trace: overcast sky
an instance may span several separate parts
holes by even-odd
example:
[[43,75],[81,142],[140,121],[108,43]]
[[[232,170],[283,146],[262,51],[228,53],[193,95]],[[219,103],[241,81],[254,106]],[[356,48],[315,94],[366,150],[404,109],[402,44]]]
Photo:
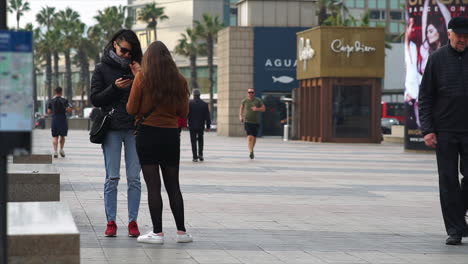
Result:
[[[28,23],[32,23],[37,26],[35,19],[36,14],[42,9],[40,8],[47,6],[54,7],[58,10],[63,10],[67,7],[72,8],[80,14],[81,21],[85,23],[88,27],[97,23],[93,18],[98,13],[96,12],[110,6],[126,5],[128,0],[28,0],[31,10],[27,12],[21,17],[20,22],[20,27],[24,27]],[[8,13],[8,28],[16,27],[16,22],[15,15],[11,13]]]

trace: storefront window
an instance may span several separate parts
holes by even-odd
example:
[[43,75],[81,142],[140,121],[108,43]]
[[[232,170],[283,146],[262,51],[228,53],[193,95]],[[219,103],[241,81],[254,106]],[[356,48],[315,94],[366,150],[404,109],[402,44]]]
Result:
[[399,9],[399,0],[390,0],[390,8],[393,9]]
[[359,8],[365,8],[365,1],[363,0],[356,0],[356,6],[354,7]]
[[377,8],[377,1],[375,0],[369,0],[368,3],[368,8]]
[[399,31],[399,23],[395,22],[391,22],[390,25],[390,32],[393,33],[398,33]]
[[378,0],[378,8],[380,8],[385,9],[386,7],[386,0]]
[[355,4],[355,0],[346,0],[346,7],[348,8],[352,8],[356,7]]
[[345,85],[335,85],[333,88],[333,137],[338,138],[366,138],[370,137],[370,98],[371,86]]

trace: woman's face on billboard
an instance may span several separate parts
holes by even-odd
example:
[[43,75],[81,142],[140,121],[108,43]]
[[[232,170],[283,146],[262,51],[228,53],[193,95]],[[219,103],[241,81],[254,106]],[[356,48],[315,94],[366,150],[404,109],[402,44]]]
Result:
[[429,24],[427,27],[427,39],[430,44],[432,44],[438,41],[440,36],[439,37],[439,33],[436,28],[435,28],[433,24]]

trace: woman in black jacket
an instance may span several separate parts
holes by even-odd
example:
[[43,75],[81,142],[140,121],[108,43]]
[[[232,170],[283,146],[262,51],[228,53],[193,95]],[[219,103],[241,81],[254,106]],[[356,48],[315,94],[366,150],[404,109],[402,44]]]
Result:
[[106,171],[106,178],[104,186],[104,198],[107,221],[106,236],[116,236],[117,230],[116,220],[118,184],[120,177],[120,170],[122,143],[124,144],[127,181],[128,213],[129,220],[128,231],[129,236],[136,237],[140,234],[136,220],[138,215],[141,193],[140,173],[141,169],[135,146],[135,138],[133,134],[134,126],[134,117],[126,112],[126,106],[133,80],[133,73],[139,70],[142,54],[140,43],[135,33],[130,30],[123,29],[115,34],[105,47],[100,63],[96,65],[92,78],[91,89],[91,101],[94,106],[100,107],[104,113],[113,111],[111,126],[102,145]]

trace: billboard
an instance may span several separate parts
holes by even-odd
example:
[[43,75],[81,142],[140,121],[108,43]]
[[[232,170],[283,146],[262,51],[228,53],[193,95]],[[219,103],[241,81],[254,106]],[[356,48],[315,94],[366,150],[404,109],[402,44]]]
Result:
[[405,45],[405,64],[406,68],[405,87],[404,95],[406,107],[405,146],[406,149],[430,149],[425,146],[423,137],[421,133],[418,106],[419,86],[429,57],[436,49],[447,44],[448,40],[447,25],[452,17],[463,16],[468,16],[467,9],[468,0],[407,0],[406,5],[406,22]]
[[263,91],[278,92],[291,92],[292,88],[297,88],[299,84],[296,78],[296,67],[297,63],[296,50],[296,33],[307,29],[302,27],[254,27],[254,86],[258,95],[261,95]]

